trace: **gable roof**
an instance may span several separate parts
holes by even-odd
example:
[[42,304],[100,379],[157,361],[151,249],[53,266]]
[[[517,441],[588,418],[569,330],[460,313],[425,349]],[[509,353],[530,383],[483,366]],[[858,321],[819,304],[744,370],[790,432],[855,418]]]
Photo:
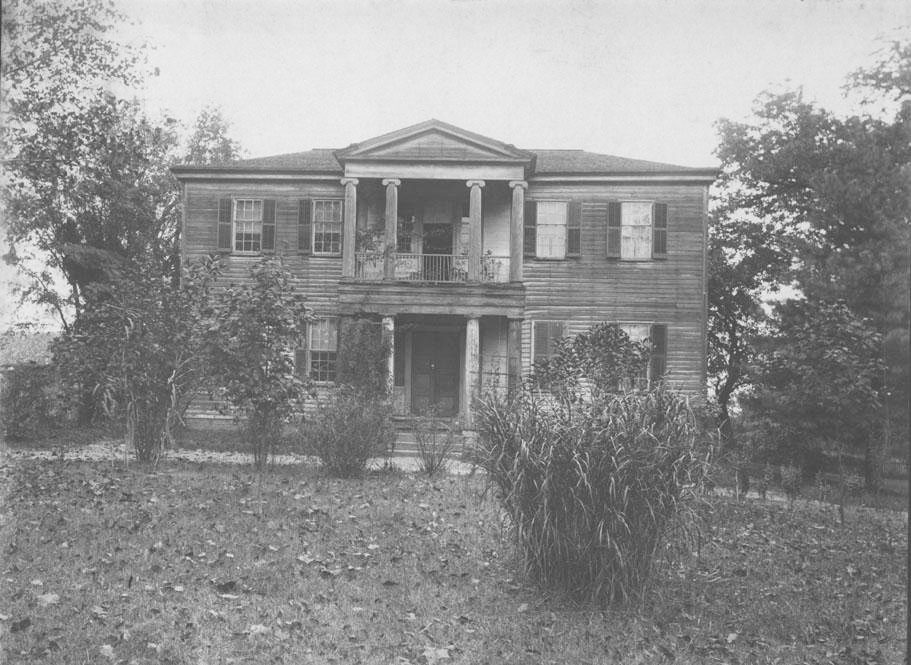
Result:
[[526,150],[433,119],[338,149],[319,149],[239,160],[226,165],[210,166],[177,166],[171,169],[176,176],[203,176],[208,173],[222,175],[250,173],[254,174],[343,176],[345,162],[362,160],[471,161],[525,164],[529,179],[538,176],[669,176],[694,176],[711,181],[718,173],[717,167],[690,167],[577,150],[544,149]]

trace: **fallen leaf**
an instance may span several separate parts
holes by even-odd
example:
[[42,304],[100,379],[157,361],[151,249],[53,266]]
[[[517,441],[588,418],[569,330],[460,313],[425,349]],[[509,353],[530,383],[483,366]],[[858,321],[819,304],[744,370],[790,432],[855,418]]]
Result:
[[31,625],[31,621],[29,617],[26,617],[20,620],[15,621],[11,624],[10,631],[14,633],[25,630]]
[[59,595],[55,593],[48,593],[36,596],[40,607],[45,607],[51,605],[59,603]]
[[109,645],[110,644],[106,644],[99,648],[101,655],[113,661],[115,658],[113,646]]
[[439,648],[431,646],[425,646],[422,655],[428,665],[433,665],[442,660],[447,660],[450,658],[448,648]]
[[252,636],[266,634],[270,633],[272,631],[267,626],[260,624],[254,624],[250,626],[248,633]]
[[523,603],[518,606],[517,611],[519,613],[523,613],[529,610],[529,606],[527,603]]
[[726,640],[728,644],[734,643],[733,642],[737,639],[739,635],[735,632],[732,632],[727,635]]

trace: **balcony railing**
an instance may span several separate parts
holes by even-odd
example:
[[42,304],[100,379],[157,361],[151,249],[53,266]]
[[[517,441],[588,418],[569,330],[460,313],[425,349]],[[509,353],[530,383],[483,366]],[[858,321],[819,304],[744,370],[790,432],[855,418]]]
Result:
[[[398,281],[450,283],[468,283],[468,259],[467,255],[396,253],[395,259],[394,279]],[[355,279],[361,281],[378,281],[384,279],[385,261],[383,255],[378,253],[356,253]],[[481,257],[480,282],[501,283],[509,282],[509,256],[494,256],[489,254]]]

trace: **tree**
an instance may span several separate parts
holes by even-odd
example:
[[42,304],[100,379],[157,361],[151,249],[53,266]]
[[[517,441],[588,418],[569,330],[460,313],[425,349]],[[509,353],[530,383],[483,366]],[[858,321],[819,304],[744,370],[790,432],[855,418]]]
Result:
[[881,426],[881,379],[883,368],[880,336],[867,321],[859,318],[845,305],[796,300],[780,305],[776,336],[787,339],[786,343],[771,339],[759,350],[754,386],[744,399],[745,406],[759,429],[760,445],[775,458],[798,462],[810,475],[817,470],[821,452],[835,453],[839,458],[847,451],[870,451],[871,433]]
[[[873,407],[880,419],[897,420],[895,426],[873,428],[863,446],[868,457],[877,443],[873,432],[907,431],[908,370],[900,355],[890,359],[888,350],[899,347],[894,341],[907,338],[909,326],[909,243],[911,239],[911,103],[905,86],[911,66],[909,45],[895,44],[885,62],[852,77],[851,89],[873,98],[902,100],[894,117],[884,119],[867,114],[842,118],[803,100],[799,91],[759,98],[752,123],[719,122],[721,138],[718,154],[724,166],[722,216],[713,229],[714,239],[729,246],[713,256],[710,285],[712,370],[716,383],[726,390],[732,376],[744,383],[743,367],[755,348],[732,346],[731,321],[750,334],[758,334],[762,319],[756,307],[763,292],[777,284],[792,286],[796,298],[826,307],[806,311],[803,316],[822,315],[842,305],[881,342],[878,358],[888,360],[874,385],[887,409]],[[800,353],[787,354],[784,348],[793,343],[790,334],[778,334],[777,343],[782,357],[799,357]],[[819,346],[828,343],[829,323],[823,319],[816,320]],[[769,254],[752,263],[743,262],[761,247],[764,237]],[[777,321],[786,326],[792,313],[784,303]],[[730,243],[718,230],[734,229]],[[767,371],[759,378],[769,380]]]
[[[141,52],[118,43],[107,34],[123,17],[105,0],[85,0],[75,5],[68,2],[19,0],[4,4],[3,122],[4,182],[2,197],[10,253],[5,258],[33,280],[23,296],[53,307],[65,330],[84,305],[84,291],[90,282],[63,250],[67,245],[88,245],[129,258],[155,258],[158,270],[168,270],[176,280],[180,273],[177,252],[179,217],[177,187],[168,170],[178,144],[175,122],[155,123],[146,117],[138,102],[118,99],[108,91],[113,87],[132,87],[141,79]],[[55,274],[62,274],[68,288],[66,295],[57,292]]]
[[103,271],[85,291],[87,306],[71,328],[56,345],[55,357],[65,378],[75,384],[89,387],[103,407],[106,415],[125,424],[129,443],[140,461],[155,464],[163,450],[173,445],[173,433],[203,378],[202,325],[209,313],[209,289],[219,270],[217,261],[204,261],[184,266],[182,282],[177,286],[167,275],[149,276],[153,270],[109,256],[93,259],[93,266],[105,261]]
[[312,314],[294,283],[292,275],[280,260],[266,257],[251,268],[249,280],[239,285],[232,285],[215,296],[213,312],[206,335],[208,372],[216,391],[235,407],[246,420],[246,433],[251,443],[256,467],[261,469],[280,440],[282,428],[306,396],[309,381],[295,371],[294,351],[302,347],[307,322],[312,320]]
[[229,136],[230,126],[219,107],[209,106],[202,109],[197,117],[192,133],[189,138],[184,163],[197,166],[222,165],[230,163],[240,158],[242,151],[240,144]]

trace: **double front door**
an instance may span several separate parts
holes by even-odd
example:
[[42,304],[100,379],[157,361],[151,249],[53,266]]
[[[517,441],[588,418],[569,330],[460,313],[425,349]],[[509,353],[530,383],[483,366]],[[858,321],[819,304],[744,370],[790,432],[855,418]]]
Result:
[[412,336],[411,364],[412,368],[412,412],[416,415],[432,415],[442,417],[457,416],[459,405],[459,333],[444,331],[415,331]]

